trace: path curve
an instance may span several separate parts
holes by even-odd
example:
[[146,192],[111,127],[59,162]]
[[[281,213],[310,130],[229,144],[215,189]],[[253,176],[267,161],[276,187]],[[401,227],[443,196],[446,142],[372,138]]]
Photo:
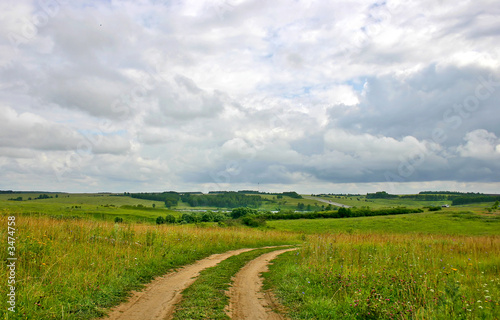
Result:
[[317,201],[333,205],[334,206],[342,207],[346,208],[350,208],[352,207],[344,204],[343,204],[335,202],[332,201],[319,198],[310,196],[302,196],[306,199],[314,200]]
[[[229,257],[256,249],[257,248],[246,248],[213,255],[180,269],[157,278],[147,285],[145,289],[139,292],[133,292],[128,301],[112,309],[109,315],[103,319],[110,320],[131,320],[170,319],[173,313],[175,304],[179,302],[182,297],[181,293],[196,280],[202,270],[212,267]],[[281,247],[282,246],[264,247],[265,248]]]
[[262,292],[262,288],[263,280],[260,273],[268,271],[268,263],[281,254],[290,251],[296,250],[299,248],[289,248],[291,249],[277,250],[264,254],[246,264],[235,276],[232,287],[229,290],[230,301],[227,314],[233,319],[250,319],[261,320],[265,319],[274,320],[279,320],[284,319],[282,316],[272,311],[271,307],[275,305],[274,301],[269,294]]

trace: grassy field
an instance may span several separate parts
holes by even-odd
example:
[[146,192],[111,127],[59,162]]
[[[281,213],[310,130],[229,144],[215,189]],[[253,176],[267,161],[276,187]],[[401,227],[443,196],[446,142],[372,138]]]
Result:
[[366,196],[321,196],[316,198],[318,198],[335,202],[343,204],[354,207],[364,207],[368,206],[373,209],[392,207],[397,207],[402,206],[410,208],[418,207],[435,206],[440,206],[446,204],[451,205],[451,201],[420,201],[409,199],[366,199]]
[[479,214],[468,212],[439,211],[437,212],[428,212],[412,214],[387,216],[359,217],[355,218],[335,219],[287,220],[267,221],[267,225],[278,230],[308,233],[308,234],[321,233],[412,233],[435,234],[464,235],[500,235],[500,214]]
[[[0,209],[18,214],[37,214],[62,217],[73,217],[98,220],[104,220],[113,221],[116,217],[120,217],[129,222],[138,222],[155,223],[156,217],[171,214],[178,217],[178,212],[166,209],[163,202],[137,199],[129,197],[119,196],[113,196],[109,194],[47,194],[54,197],[47,199],[34,199],[44,193],[21,193],[19,194],[0,194]],[[24,201],[17,201],[7,200],[10,198],[16,198],[22,196]],[[32,200],[26,200],[31,197]]]
[[266,276],[266,286],[272,288],[289,311],[292,319],[498,319],[500,315],[500,236],[474,237],[441,235],[437,236],[394,234],[343,234],[310,236],[307,243],[300,251],[286,254],[275,260]]
[[[16,215],[16,253],[18,257],[16,273],[17,314],[6,312],[6,307],[2,307],[3,318],[8,315],[10,319],[89,319],[103,315],[105,309],[120,302],[125,296],[127,292],[149,281],[155,276],[163,274],[175,267],[187,264],[211,254],[244,247],[259,247],[269,245],[291,244],[300,242],[298,235],[277,231],[262,231],[244,228],[197,227],[193,225],[183,226],[156,226],[144,224],[118,224],[102,221],[91,221],[83,219],[59,219],[43,216],[32,216]],[[4,226],[0,232],[2,239],[7,240],[7,218],[13,214],[4,211],[0,216],[0,225]],[[7,280],[9,270],[4,262],[0,268],[1,275]],[[0,288],[0,296],[7,297],[7,286],[3,284]],[[0,257],[3,261],[7,261],[7,250],[1,250]]]
[[[23,201],[7,200],[21,195],[24,200],[37,198],[40,194],[0,194],[0,235],[7,240],[7,216],[16,216],[16,253],[19,258],[16,273],[17,314],[0,312],[2,319],[89,319],[101,316],[106,309],[122,301],[129,291],[178,266],[184,265],[212,254],[245,247],[306,243],[298,253],[285,254],[276,260],[267,276],[267,286],[273,288],[294,319],[332,319],[337,318],[360,319],[380,318],[413,319],[499,319],[500,269],[500,213],[486,213],[491,204],[485,203],[448,208],[441,211],[399,215],[333,219],[267,221],[268,228],[220,227],[213,223],[182,225],[155,225],[156,216],[180,213],[165,209],[164,203],[104,194],[48,194],[54,198]],[[198,286],[227,286],[227,276],[253,256],[248,254],[230,260],[206,273]],[[395,206],[419,207],[433,205],[429,202],[408,200],[377,200],[369,203],[372,209]],[[367,205],[363,198],[343,199],[324,197],[329,200],[359,207]],[[288,201],[283,206],[295,207],[299,202],[314,205],[317,200],[284,198],[278,201]],[[205,299],[190,289],[193,297],[185,301],[190,310]],[[5,263],[0,269],[6,280],[9,271]],[[122,217],[126,223],[112,223],[113,217]],[[0,295],[7,296],[7,286],[0,286]],[[6,262],[8,251],[2,250],[0,256]],[[188,209],[181,203],[180,208]]]

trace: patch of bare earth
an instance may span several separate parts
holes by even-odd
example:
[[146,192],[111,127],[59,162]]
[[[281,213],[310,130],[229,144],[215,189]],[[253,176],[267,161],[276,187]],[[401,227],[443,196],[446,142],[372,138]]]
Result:
[[229,307],[226,313],[233,319],[253,319],[257,320],[266,319],[284,319],[286,318],[272,310],[280,308],[273,298],[271,293],[262,291],[263,280],[260,273],[268,271],[268,263],[279,255],[288,251],[297,250],[297,248],[291,248],[289,249],[279,250],[264,254],[251,261],[235,275],[233,284],[229,291],[230,301]]

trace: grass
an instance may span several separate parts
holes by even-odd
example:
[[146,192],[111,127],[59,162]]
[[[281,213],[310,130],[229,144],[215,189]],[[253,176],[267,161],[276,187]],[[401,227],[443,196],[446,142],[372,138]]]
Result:
[[500,315],[500,236],[483,237],[406,235],[362,234],[343,234],[310,236],[306,245],[298,252],[286,253],[275,260],[269,272],[265,274],[265,286],[273,288],[293,319],[498,319]]
[[237,255],[229,258],[221,262],[216,266],[205,270],[201,272],[199,278],[189,287],[183,291],[183,299],[176,307],[173,319],[185,320],[186,319],[230,319],[224,311],[225,307],[229,304],[229,298],[225,293],[229,288],[232,282],[231,278],[246,264],[252,260],[265,253],[283,248],[269,248],[267,249],[259,249]]
[[500,214],[477,214],[466,212],[460,212],[438,211],[403,215],[363,217],[338,219],[311,219],[267,221],[267,225],[278,230],[290,231],[307,233],[311,234],[316,233],[336,233],[340,232],[357,233],[413,233],[436,234],[463,235],[500,235]]
[[[161,275],[176,267],[188,264],[214,253],[219,253],[238,248],[290,244],[301,242],[298,236],[278,231],[262,231],[245,228],[233,228],[182,226],[158,226],[139,224],[116,224],[105,221],[91,221],[83,219],[56,219],[52,217],[16,215],[16,252],[18,257],[16,273],[16,281],[17,313],[8,313],[8,319],[89,319],[102,316],[108,308],[121,302],[130,290],[139,288],[156,276]],[[7,240],[7,222],[8,212],[3,212],[0,216],[0,237]],[[5,262],[0,268],[0,272],[6,280],[9,271]],[[7,293],[7,285],[0,286],[0,295],[5,297]],[[1,250],[0,259],[6,262],[7,250]],[[4,308],[2,318],[7,316]]]
[[[18,257],[16,273],[17,314],[7,313],[5,308],[0,311],[0,319],[89,319],[102,316],[108,308],[121,302],[130,290],[137,289],[154,277],[212,254],[245,247],[257,247],[308,242],[299,253],[286,253],[276,260],[267,276],[266,286],[273,287],[296,319],[319,319],[342,318],[360,319],[379,318],[422,319],[432,318],[499,319],[500,213],[485,213],[486,203],[461,206],[461,213],[455,207],[436,212],[391,216],[365,217],[341,219],[293,220],[267,221],[268,225],[275,229],[223,228],[211,223],[195,225],[154,225],[157,216],[177,213],[167,210],[162,202],[112,196],[108,194],[58,194],[58,198],[24,201],[8,201],[18,196],[36,198],[40,193],[29,194],[0,194],[0,236],[7,240],[7,216],[16,215],[16,252]],[[251,254],[231,258],[204,273],[194,288],[186,290],[187,301],[178,317],[183,318],[195,317],[189,303],[200,303],[208,289],[227,287],[229,279]],[[368,204],[372,209],[395,206],[420,207],[434,204],[404,199],[399,201],[378,199]],[[360,207],[368,205],[361,196],[351,199],[325,198],[332,201]],[[284,198],[282,208],[295,207],[300,202],[313,205],[317,200]],[[205,298],[217,302],[217,314],[221,315],[221,289],[216,289]],[[0,271],[6,280],[9,271],[6,264],[2,264]],[[124,217],[125,223],[111,223],[115,216]],[[0,286],[0,295],[6,296],[8,286]],[[0,258],[6,261],[8,250],[1,250]],[[131,207],[140,205],[146,208]]]
[[343,204],[354,207],[359,207],[368,206],[373,209],[402,206],[410,208],[418,207],[435,206],[440,206],[444,204],[450,204],[451,206],[451,201],[419,201],[411,199],[403,199],[399,198],[395,199],[366,199],[366,196],[320,196],[319,198]]
[[[163,202],[137,199],[121,196],[115,196],[108,194],[58,194],[56,199],[54,194],[48,194],[55,197],[46,199],[26,200],[30,197],[33,199],[39,196],[41,193],[22,193],[18,194],[0,194],[0,208],[6,211],[29,215],[38,214],[59,217],[72,217],[97,220],[105,220],[112,221],[117,217],[123,218],[125,222],[155,223],[155,219],[159,216],[165,216],[171,214],[178,217],[178,212],[166,209]],[[24,201],[13,201],[7,199],[11,198],[16,198],[19,196],[23,197]],[[137,206],[131,210],[130,206]],[[136,208],[143,205],[143,208]]]

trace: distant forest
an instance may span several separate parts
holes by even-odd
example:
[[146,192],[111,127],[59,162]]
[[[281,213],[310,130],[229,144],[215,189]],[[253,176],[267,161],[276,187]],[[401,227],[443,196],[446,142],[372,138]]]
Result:
[[384,191],[373,193],[368,193],[366,197],[368,199],[408,199],[424,201],[438,201],[451,200],[453,205],[460,205],[473,203],[488,202],[494,202],[500,200],[500,196],[496,195],[487,195],[479,193],[466,193],[447,191],[423,191],[418,194],[414,195],[398,195],[390,194]]
[[168,208],[177,206],[179,201],[189,204],[192,207],[206,207],[229,208],[246,207],[257,208],[261,205],[263,201],[271,201],[262,197],[258,194],[276,195],[277,199],[281,199],[285,196],[297,199],[302,199],[302,196],[293,191],[278,193],[261,193],[248,190],[235,192],[231,191],[213,191],[208,194],[204,194],[197,192],[178,193],[173,191],[157,193],[130,193],[126,192],[122,195],[134,198],[164,202],[166,207]]
[[187,203],[192,207],[204,206],[209,207],[227,208],[246,207],[252,207],[256,208],[260,206],[262,202],[262,198],[258,195],[248,195],[235,192],[228,192],[224,193],[208,195],[197,195],[185,194],[181,196],[181,200],[186,203]]

